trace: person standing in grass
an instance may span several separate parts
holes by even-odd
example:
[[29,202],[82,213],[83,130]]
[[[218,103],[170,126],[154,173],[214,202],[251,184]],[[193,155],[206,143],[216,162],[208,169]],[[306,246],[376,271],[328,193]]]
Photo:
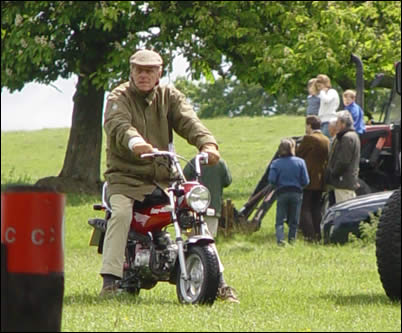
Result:
[[320,204],[323,190],[324,190],[324,177],[328,160],[330,140],[321,132],[320,128],[321,122],[319,117],[313,115],[307,117],[305,122],[306,134],[301,141],[296,150],[297,156],[305,160],[307,166],[310,179],[310,184],[304,189],[300,220],[300,228],[306,241],[320,241],[321,205]]
[[[222,157],[216,165],[211,166],[209,165],[201,165],[201,172],[200,183],[207,187],[211,194],[211,202],[210,207],[215,210],[215,216],[205,216],[204,219],[207,225],[209,231],[213,237],[217,237],[219,220],[221,213],[223,192],[223,188],[228,187],[232,181],[232,177],[229,169]],[[195,157],[184,168],[183,172],[187,180],[196,180],[195,163]]]
[[300,158],[295,156],[295,141],[289,137],[281,140],[278,150],[279,158],[273,161],[270,167],[268,178],[269,183],[275,186],[277,198],[276,225],[275,223],[277,244],[281,246],[285,245],[284,238],[284,221],[286,220],[289,226],[288,239],[288,243],[293,243],[296,239],[296,235],[300,216],[300,212],[303,196],[303,189],[310,181],[305,161]]
[[336,128],[337,134],[331,146],[325,177],[325,183],[330,196],[329,204],[332,205],[336,203],[348,200],[356,196],[355,192],[359,186],[358,180],[360,156],[360,139],[354,128],[353,119],[349,111],[344,110],[337,113],[337,119]]

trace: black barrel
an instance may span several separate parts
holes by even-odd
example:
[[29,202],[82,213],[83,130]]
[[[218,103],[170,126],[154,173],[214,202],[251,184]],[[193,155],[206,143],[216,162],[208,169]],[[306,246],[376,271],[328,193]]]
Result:
[[2,310],[1,330],[7,332],[55,332],[61,330],[61,324],[64,287],[64,215],[65,195],[48,190],[30,186],[12,186],[1,193],[1,282],[1,302]]

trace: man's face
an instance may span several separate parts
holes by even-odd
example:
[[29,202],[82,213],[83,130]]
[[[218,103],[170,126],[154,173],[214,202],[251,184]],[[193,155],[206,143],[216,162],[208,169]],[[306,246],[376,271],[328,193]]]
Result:
[[313,132],[312,131],[311,125],[306,123],[305,126],[305,132],[308,136],[309,135]]
[[329,125],[328,127],[328,131],[330,136],[333,137],[337,134],[336,128],[336,124],[332,124],[334,125]]
[[336,133],[338,133],[344,130],[346,126],[345,125],[343,122],[338,119],[336,123]]
[[147,92],[152,90],[155,86],[159,79],[161,74],[159,66],[145,66],[135,65],[132,71],[132,76],[135,84],[138,89],[143,92]]

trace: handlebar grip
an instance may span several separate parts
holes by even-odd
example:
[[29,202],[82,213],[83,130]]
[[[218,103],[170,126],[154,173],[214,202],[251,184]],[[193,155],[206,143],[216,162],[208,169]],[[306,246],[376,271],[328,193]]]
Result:
[[160,151],[156,148],[153,148],[153,149],[152,153],[145,153],[140,155],[141,158],[152,157],[166,155],[166,152],[162,151]]
[[208,164],[208,154],[204,152],[201,152],[200,155],[201,155],[200,158],[200,163],[203,164]]

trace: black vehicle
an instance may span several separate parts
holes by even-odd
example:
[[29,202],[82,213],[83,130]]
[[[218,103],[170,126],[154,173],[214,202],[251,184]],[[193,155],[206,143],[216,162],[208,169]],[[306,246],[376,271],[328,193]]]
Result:
[[352,233],[357,237],[361,237],[361,233],[359,229],[359,224],[362,222],[370,222],[370,214],[379,215],[379,211],[382,210],[393,191],[383,191],[385,192],[380,192],[363,195],[331,206],[326,212],[321,222],[321,232],[324,243],[337,243],[342,244],[347,242],[349,238],[349,234]]

